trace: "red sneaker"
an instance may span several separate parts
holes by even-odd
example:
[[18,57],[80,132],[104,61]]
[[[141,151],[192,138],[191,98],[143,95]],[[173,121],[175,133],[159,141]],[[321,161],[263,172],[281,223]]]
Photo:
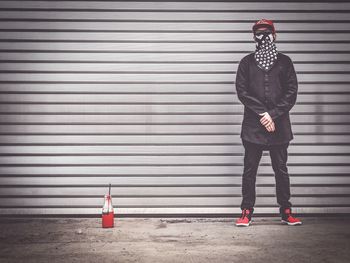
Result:
[[281,222],[285,224],[292,225],[300,225],[303,223],[300,220],[300,219],[293,217],[291,212],[291,208],[286,208],[282,213],[282,218]]
[[241,217],[236,220],[236,226],[244,226],[246,227],[250,225],[251,224],[251,220],[253,212],[253,208],[251,209],[243,209],[242,212]]

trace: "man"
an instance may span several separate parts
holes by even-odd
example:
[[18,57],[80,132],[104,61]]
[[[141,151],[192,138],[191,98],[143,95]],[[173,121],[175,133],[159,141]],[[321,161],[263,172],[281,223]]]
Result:
[[289,225],[300,225],[302,221],[292,216],[290,197],[290,184],[287,163],[289,141],[293,140],[289,112],[296,102],[298,87],[297,79],[292,60],[288,56],[278,52],[275,44],[276,34],[274,25],[271,20],[263,19],[256,22],[253,26],[254,40],[256,44],[256,51],[247,55],[240,61],[236,77],[236,89],[238,98],[244,105],[244,116],[242,124],[241,135],[242,142],[245,149],[244,162],[244,169],[242,179],[242,191],[241,216],[236,222],[236,226],[249,226],[253,215],[256,196],[255,190],[256,174],[263,151],[269,150],[273,170],[275,175],[277,202],[281,206],[279,210],[282,218],[282,222]]

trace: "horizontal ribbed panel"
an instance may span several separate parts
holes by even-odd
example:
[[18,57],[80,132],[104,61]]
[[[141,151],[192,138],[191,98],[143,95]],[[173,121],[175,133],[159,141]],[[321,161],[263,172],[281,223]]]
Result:
[[[108,184],[112,184],[113,203],[116,213],[128,215],[219,215],[240,213],[241,183],[244,150],[239,136],[242,122],[243,106],[237,98],[234,84],[238,63],[243,56],[254,50],[251,31],[252,22],[264,17],[275,20],[277,31],[277,49],[292,58],[298,75],[299,91],[297,102],[290,114],[295,136],[289,147],[288,168],[290,175],[293,207],[297,213],[350,213],[350,76],[350,38],[349,21],[350,4],[346,2],[267,2],[262,5],[256,2],[139,1],[0,1],[0,215],[99,215]],[[256,214],[274,214],[278,212],[275,194],[275,180],[268,152],[264,152],[258,172]]]

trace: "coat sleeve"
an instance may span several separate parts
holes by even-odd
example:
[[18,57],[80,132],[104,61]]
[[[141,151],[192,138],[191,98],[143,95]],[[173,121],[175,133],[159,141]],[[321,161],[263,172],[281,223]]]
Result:
[[242,59],[239,64],[236,76],[236,82],[235,80],[236,90],[238,98],[243,104],[245,106],[254,112],[258,115],[264,112],[268,112],[264,104],[250,93],[248,89],[249,79],[248,63],[246,60]]
[[269,114],[273,120],[290,111],[295,104],[296,103],[298,88],[298,83],[296,74],[293,63],[289,57],[288,59],[288,64],[286,78],[286,82],[285,80],[286,85],[284,94],[282,96],[274,108],[268,111]]

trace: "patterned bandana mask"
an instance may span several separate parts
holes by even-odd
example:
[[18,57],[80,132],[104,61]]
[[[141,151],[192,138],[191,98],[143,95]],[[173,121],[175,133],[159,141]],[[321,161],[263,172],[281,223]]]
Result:
[[256,43],[255,59],[258,63],[259,67],[267,71],[272,67],[277,59],[277,49],[275,44],[273,41],[273,35],[269,32],[265,32],[263,33],[259,33],[254,36]]

